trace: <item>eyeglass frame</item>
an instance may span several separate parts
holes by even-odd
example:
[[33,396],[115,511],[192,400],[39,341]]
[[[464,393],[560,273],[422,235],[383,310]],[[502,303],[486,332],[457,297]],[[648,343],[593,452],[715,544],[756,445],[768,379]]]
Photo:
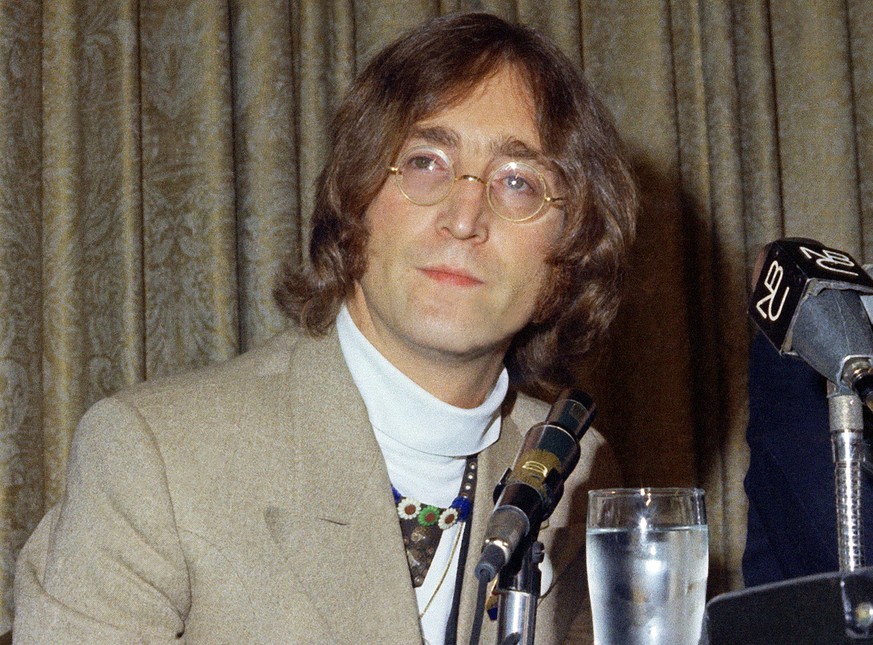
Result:
[[[433,206],[447,199],[452,192],[456,183],[460,180],[469,181],[475,181],[481,183],[484,187],[487,202],[491,211],[502,220],[513,223],[519,223],[529,221],[544,213],[551,206],[561,208],[559,203],[564,201],[565,197],[553,197],[549,195],[549,186],[542,171],[524,161],[512,160],[502,164],[489,173],[487,181],[476,175],[468,174],[456,175],[453,161],[447,153],[438,147],[430,145],[421,145],[411,148],[398,157],[398,161],[387,167],[388,173],[394,176],[397,186],[401,193],[409,202],[419,206]],[[498,172],[515,164],[519,164],[531,169],[541,182],[544,190],[542,203],[538,209],[528,216],[518,219],[512,219],[500,213],[491,200],[490,183]],[[397,164],[416,150],[430,150],[435,152],[447,162],[453,178],[444,194],[434,201],[428,202],[415,201],[404,189],[402,183],[402,171]]]

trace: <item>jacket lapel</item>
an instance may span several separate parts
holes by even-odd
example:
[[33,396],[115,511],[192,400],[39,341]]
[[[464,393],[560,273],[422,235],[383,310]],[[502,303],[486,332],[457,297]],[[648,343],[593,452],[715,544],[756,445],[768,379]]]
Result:
[[[464,573],[458,628],[458,642],[468,642],[470,636],[477,598],[478,582],[475,573],[484,539],[486,526],[493,509],[493,491],[504,472],[513,463],[521,438],[517,427],[510,417],[505,416],[502,423],[500,438],[495,444],[482,453],[479,459],[479,470],[475,500],[473,510],[473,519],[470,546]],[[481,642],[493,642],[496,637],[496,626],[486,617],[483,623]]]
[[265,521],[274,540],[282,546],[285,558],[309,594],[336,642],[376,642],[421,643],[418,614],[386,468],[361,399],[344,362],[335,332],[322,339],[301,338],[294,351],[283,387],[292,394],[289,408],[295,451],[295,503],[265,508]]

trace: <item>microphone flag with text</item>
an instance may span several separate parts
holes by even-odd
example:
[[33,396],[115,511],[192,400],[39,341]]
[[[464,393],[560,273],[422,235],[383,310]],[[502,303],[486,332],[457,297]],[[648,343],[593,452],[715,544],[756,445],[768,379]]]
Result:
[[748,309],[749,315],[774,346],[782,353],[797,356],[839,388],[854,391],[869,407],[873,407],[873,332],[864,300],[873,293],[873,280],[848,253],[826,247],[818,241],[802,238],[784,238],[770,243],[761,250],[755,268],[755,282]]
[[596,407],[590,396],[578,389],[567,389],[562,392],[552,406],[545,422],[534,425],[528,430],[513,466],[505,472],[495,491],[495,506],[487,525],[481,557],[476,569],[476,576],[481,580],[492,580],[512,557],[518,547],[531,532],[537,533],[541,522],[549,517],[563,494],[564,482],[578,462],[580,451],[579,442],[593,421],[596,414]]

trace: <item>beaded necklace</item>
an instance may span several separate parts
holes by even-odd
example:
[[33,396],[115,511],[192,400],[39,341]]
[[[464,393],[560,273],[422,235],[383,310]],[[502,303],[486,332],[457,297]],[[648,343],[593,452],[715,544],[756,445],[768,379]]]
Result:
[[392,485],[391,487],[396,505],[413,586],[417,588],[423,584],[443,532],[459,523],[463,523],[469,518],[475,493],[477,459],[475,455],[467,457],[465,469],[459,493],[447,508],[442,508],[424,504],[412,498],[404,496]]

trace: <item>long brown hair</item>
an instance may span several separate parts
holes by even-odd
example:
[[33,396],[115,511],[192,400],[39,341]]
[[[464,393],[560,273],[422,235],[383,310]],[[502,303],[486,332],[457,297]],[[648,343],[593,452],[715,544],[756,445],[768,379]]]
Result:
[[629,248],[634,237],[637,197],[632,174],[610,116],[574,65],[548,40],[531,28],[510,24],[490,14],[472,13],[446,16],[429,21],[379,52],[356,79],[333,121],[328,161],[318,181],[308,266],[301,268],[286,262],[275,292],[276,300],[289,317],[311,334],[325,333],[366,268],[367,231],[364,213],[386,179],[386,172],[414,124],[464,99],[477,85],[508,64],[522,72],[535,103],[541,143],[561,181],[565,220],[562,236],[547,261],[553,267],[549,290],[543,294],[538,317],[517,335],[505,359],[514,383],[549,390],[571,384],[577,363],[604,334],[617,309]]

